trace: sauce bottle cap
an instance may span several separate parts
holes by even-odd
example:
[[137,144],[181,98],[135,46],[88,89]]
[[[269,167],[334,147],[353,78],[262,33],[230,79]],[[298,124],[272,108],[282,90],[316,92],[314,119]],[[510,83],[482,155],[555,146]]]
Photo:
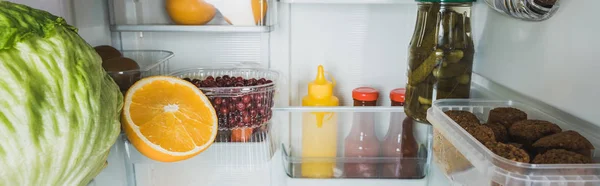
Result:
[[356,88],[352,91],[352,95],[353,99],[361,101],[375,101],[378,99],[379,93],[376,89],[369,87],[358,87],[360,88]]
[[325,72],[323,66],[319,64],[317,75],[314,81],[310,82],[308,85],[308,94],[313,97],[319,99],[327,98],[328,97],[333,96],[333,88],[335,84],[335,81],[332,77],[332,82],[327,80],[325,76]]
[[397,89],[393,89],[390,93],[390,99],[395,102],[404,102],[405,100],[405,88],[395,88]]

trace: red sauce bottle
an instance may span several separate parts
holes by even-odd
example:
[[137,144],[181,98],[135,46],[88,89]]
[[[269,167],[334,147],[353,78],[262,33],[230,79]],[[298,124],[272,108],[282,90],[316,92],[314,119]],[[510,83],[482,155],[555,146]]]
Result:
[[[345,139],[345,149],[344,156],[347,158],[378,157],[380,150],[380,143],[375,134],[374,129],[374,113],[354,113],[353,125],[350,134]],[[344,168],[345,177],[352,178],[372,178],[378,176],[377,169],[377,162],[359,162],[355,163],[345,163]],[[369,87],[361,87],[353,90],[354,106],[376,106],[377,101],[379,94],[377,90]]]
[[[418,145],[413,133],[413,122],[412,118],[407,117],[402,113],[392,113],[391,119],[387,134],[385,136],[381,147],[382,151],[382,157],[390,157],[403,158],[395,163],[384,163],[382,167],[382,177],[387,178],[418,178],[418,173],[417,166],[419,162],[416,158],[418,150]],[[391,91],[390,94],[390,98],[392,102],[392,106],[404,106],[404,100],[405,88],[399,88]]]

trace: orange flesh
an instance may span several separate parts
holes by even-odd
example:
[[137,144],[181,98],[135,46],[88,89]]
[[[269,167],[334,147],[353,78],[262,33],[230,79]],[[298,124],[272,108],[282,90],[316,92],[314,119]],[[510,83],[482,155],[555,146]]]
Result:
[[[132,103],[130,107],[130,114],[132,119],[139,128],[142,134],[151,142],[173,152],[186,152],[194,149],[199,144],[205,144],[207,140],[201,136],[210,136],[213,132],[210,124],[212,124],[210,116],[204,116],[200,113],[210,113],[211,111],[204,104],[203,100],[197,96],[195,92],[184,85],[171,83],[166,81],[155,81],[148,84],[143,88],[139,89],[132,98]],[[165,107],[170,105],[179,107],[176,111],[172,112],[165,111]]]

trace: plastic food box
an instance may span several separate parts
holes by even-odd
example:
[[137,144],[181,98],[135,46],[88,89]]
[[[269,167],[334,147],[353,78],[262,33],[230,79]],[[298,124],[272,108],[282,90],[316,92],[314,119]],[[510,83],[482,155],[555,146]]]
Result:
[[142,78],[155,75],[166,75],[169,71],[169,59],[174,56],[173,52],[160,50],[125,50],[121,52],[124,57],[129,58],[133,60],[140,66],[140,70],[118,71],[109,71],[107,72],[113,79],[118,84],[122,91],[126,91],[129,87]]
[[[219,117],[219,130],[216,142],[230,142],[228,143],[213,143],[210,148],[196,156],[181,162],[165,163],[152,160],[143,155],[128,141],[126,136],[121,135],[116,149],[121,152],[125,158],[124,162],[129,186],[143,185],[238,185],[243,182],[258,185],[268,185],[271,172],[269,163],[273,155],[273,144],[269,130],[269,119],[264,120],[260,117],[260,122],[255,123],[251,126],[237,127],[222,126],[227,118]],[[250,95],[255,96],[260,95],[264,99],[251,99],[251,104],[262,103],[265,107],[263,112],[271,114],[271,108],[276,90],[275,85],[278,78],[278,73],[270,70],[243,68],[224,68],[218,69],[196,68],[176,71],[170,74],[171,76],[203,80],[209,76],[216,77],[226,75],[247,78],[265,78],[273,81],[273,83],[258,86],[217,88],[200,88],[213,103],[217,98],[230,100]],[[237,143],[231,143],[230,136],[233,130],[241,128],[252,130],[252,136],[250,140]],[[266,99],[267,95],[271,99]]]
[[600,128],[590,124],[566,123],[561,119],[548,114],[542,109],[534,108],[516,101],[496,101],[465,99],[436,100],[428,111],[427,118],[434,128],[433,137],[433,152],[435,161],[450,180],[456,185],[474,186],[493,185],[518,186],[552,186],[556,185],[575,186],[600,185],[600,164],[534,164],[515,162],[496,155],[475,139],[461,127],[443,112],[450,110],[462,110],[472,112],[483,122],[487,120],[490,110],[499,107],[511,107],[519,109],[528,114],[528,119],[536,119],[545,120],[559,125],[563,130],[573,130],[578,132],[589,140],[597,148],[593,153],[592,161],[596,162],[600,161],[600,156],[597,152],[600,147]]
[[[390,125],[401,125],[406,117],[402,107],[377,106],[378,107],[296,107],[274,108],[274,112],[279,116],[287,116],[290,118],[285,120],[289,131],[289,139],[282,139],[282,153],[285,171],[290,178],[309,178],[332,179],[359,178],[365,179],[367,177],[349,177],[345,169],[345,165],[352,164],[363,165],[368,164],[376,166],[376,175],[367,179],[385,179],[391,181],[399,179],[408,179],[413,180],[414,185],[427,185],[427,179],[423,179],[427,176],[430,161],[431,135],[432,126],[428,124],[413,122],[412,124],[413,128],[412,132],[415,138],[417,151],[415,157],[410,158],[388,157],[381,157],[381,153],[376,157],[345,157],[345,139],[350,134],[353,127],[353,122],[358,121],[366,121],[359,115],[369,114],[374,124],[375,134],[381,146],[380,151],[384,148],[383,142]],[[333,131],[332,135],[336,145],[336,155],[327,157],[303,157],[303,138],[307,137],[311,139],[310,134],[303,136],[303,131],[304,119],[307,119],[306,114],[321,113],[333,113],[337,118],[337,131]],[[302,164],[307,164],[322,163],[327,164],[331,169],[325,171],[334,173],[331,177],[321,177],[303,176],[302,171]],[[403,165],[413,168],[407,172],[389,167],[395,172],[385,175],[383,174],[384,166],[389,166],[396,167]],[[321,144],[327,144],[332,143],[329,141],[320,141]],[[392,114],[395,114],[397,119],[391,119]],[[327,149],[316,149],[325,151]]]
[[[273,114],[271,109],[274,105],[276,86],[279,74],[275,71],[263,69],[241,68],[219,69],[208,69],[198,68],[196,69],[187,69],[178,71],[171,74],[174,77],[204,80],[209,77],[215,78],[225,76],[234,77],[241,77],[244,79],[255,79],[259,80],[263,78],[272,82],[260,85],[250,86],[228,87],[201,87],[200,89],[211,101],[217,113],[219,121],[219,130],[216,141],[219,142],[260,142],[267,138],[269,128],[268,124]],[[239,132],[245,133],[245,130],[252,130],[250,138],[242,141],[236,139]]]

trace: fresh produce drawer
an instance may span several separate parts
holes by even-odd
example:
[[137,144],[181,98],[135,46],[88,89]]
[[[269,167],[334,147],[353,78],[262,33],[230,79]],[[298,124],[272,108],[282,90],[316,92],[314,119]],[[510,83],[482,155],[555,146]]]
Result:
[[[458,99],[454,100],[440,100],[434,102],[433,107],[429,109],[427,118],[434,127],[433,146],[434,161],[454,184],[479,186],[480,185],[523,185],[540,186],[569,185],[600,185],[600,164],[597,163],[600,158],[595,149],[584,149],[586,155],[580,155],[576,153],[569,153],[568,159],[590,159],[582,156],[591,156],[590,164],[533,164],[533,161],[545,161],[538,154],[545,154],[551,151],[542,151],[536,148],[534,143],[528,146],[527,144],[517,148],[504,145],[505,149],[500,152],[496,150],[492,151],[488,148],[491,140],[480,137],[474,138],[466,129],[472,130],[461,121],[462,127],[448,116],[444,111],[467,111],[472,113],[483,123],[489,122],[488,117],[492,109],[502,107],[509,107],[518,109],[526,113],[528,119],[543,120],[556,124],[559,128],[556,132],[572,130],[577,132],[590,141],[593,146],[600,147],[600,136],[594,131],[600,131],[599,127],[584,122],[578,123],[568,123],[558,115],[550,115],[548,110],[553,109],[537,108],[515,101],[500,101],[465,99]],[[509,126],[507,144],[512,143],[519,138],[517,131],[523,128]],[[574,141],[557,141],[565,149],[571,148],[564,143],[577,143]],[[538,132],[529,129],[523,133],[533,137]],[[548,131],[553,126],[545,126],[538,131]],[[556,161],[562,161],[558,155],[552,155]],[[504,153],[506,149],[510,149],[507,154],[501,156],[496,153]],[[526,155],[532,162],[522,160]],[[517,161],[505,159],[508,156]],[[551,149],[559,149],[557,146]]]
[[[430,155],[431,125],[413,122],[411,119],[407,119],[402,107],[289,107],[287,108],[274,108],[274,112],[280,115],[289,115],[289,139],[282,142],[282,152],[285,171],[290,178],[315,178],[332,179],[351,178],[374,179],[400,179],[423,180],[428,172]],[[353,123],[372,122],[376,139],[365,143],[353,140],[356,134],[361,135],[359,131],[354,131]],[[324,122],[322,127],[314,127],[309,115],[325,113],[325,118],[336,118],[337,122]],[[359,149],[380,149],[372,151],[376,153],[369,156],[349,155],[353,153],[361,153]],[[401,128],[401,142],[397,141],[399,135],[389,135],[394,125]],[[337,127],[331,128],[325,125],[337,124]],[[402,151],[404,155],[393,154]],[[315,136],[327,133],[330,135]],[[422,181],[423,185],[426,185],[426,181]]]

